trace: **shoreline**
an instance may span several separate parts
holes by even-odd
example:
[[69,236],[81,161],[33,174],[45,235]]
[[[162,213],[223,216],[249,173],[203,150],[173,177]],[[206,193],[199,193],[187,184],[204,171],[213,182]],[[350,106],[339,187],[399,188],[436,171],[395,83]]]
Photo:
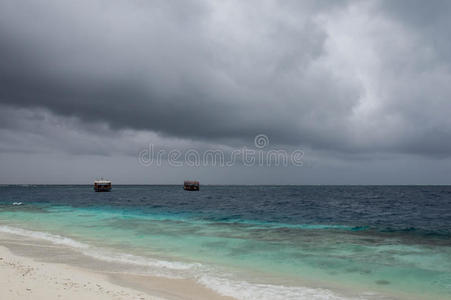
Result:
[[[207,288],[193,281],[186,279],[172,279],[161,277],[118,272],[100,271],[74,265],[70,263],[50,262],[45,259],[16,252],[8,241],[9,234],[0,233],[0,299],[20,300],[25,299],[67,299],[71,300],[80,299],[114,299],[165,300],[186,300],[190,299],[209,300],[233,300],[234,298],[222,296]],[[55,247],[36,242],[36,245],[30,244],[17,245],[14,247],[45,247],[45,251]]]
[[[1,286],[0,299],[67,299],[72,300],[79,299],[81,294],[88,299],[131,299],[186,300],[190,299],[209,300],[230,300],[243,298],[237,294],[224,293],[231,296],[222,296],[216,288],[212,289],[193,279],[183,278],[170,278],[158,275],[142,273],[138,271],[126,268],[116,263],[109,262],[85,255],[71,247],[57,241],[27,237],[11,233],[0,232],[0,278]],[[398,292],[387,293],[375,290],[371,292],[358,291],[351,286],[338,285],[330,281],[327,286],[306,284],[297,293],[304,299],[385,299],[399,300],[406,299],[413,300],[428,299],[419,295],[405,294]],[[258,291],[249,286],[243,286],[245,294],[253,293],[263,296],[262,291]],[[269,294],[281,293],[275,298],[279,299],[281,294],[285,294],[284,290],[270,292]],[[266,288],[264,284],[259,286]]]

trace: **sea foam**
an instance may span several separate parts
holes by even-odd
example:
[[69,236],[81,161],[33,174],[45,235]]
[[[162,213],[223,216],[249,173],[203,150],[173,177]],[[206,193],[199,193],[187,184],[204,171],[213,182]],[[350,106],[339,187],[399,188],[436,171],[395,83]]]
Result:
[[290,287],[281,285],[263,284],[253,283],[204,275],[198,278],[198,282],[224,296],[227,296],[242,300],[323,300],[341,300],[350,299],[352,298],[338,296],[331,291],[326,289],[302,287]]
[[76,241],[70,238],[65,237],[58,235],[47,233],[45,232],[33,231],[20,228],[4,225],[0,227],[0,232],[2,232],[27,237],[44,240],[50,242],[54,244],[68,246],[74,248],[84,249],[89,247],[89,245]]
[[174,270],[187,270],[193,268],[199,268],[202,264],[192,263],[187,263],[172,261],[168,261],[139,256],[130,254],[117,252],[107,249],[93,246],[80,242],[74,240],[70,238],[45,232],[33,231],[20,228],[4,225],[0,227],[0,232],[22,236],[37,239],[45,240],[54,244],[67,246],[76,250],[87,256],[100,260],[111,262],[135,265],[138,266],[164,268]]

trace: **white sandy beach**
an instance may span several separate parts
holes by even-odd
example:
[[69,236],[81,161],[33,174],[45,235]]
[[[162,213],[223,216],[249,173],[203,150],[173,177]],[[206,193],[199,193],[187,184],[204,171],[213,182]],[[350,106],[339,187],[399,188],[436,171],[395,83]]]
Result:
[[161,299],[136,290],[123,287],[110,283],[104,275],[84,270],[68,265],[38,262],[30,258],[15,255],[5,247],[0,246],[0,299],[96,299]]

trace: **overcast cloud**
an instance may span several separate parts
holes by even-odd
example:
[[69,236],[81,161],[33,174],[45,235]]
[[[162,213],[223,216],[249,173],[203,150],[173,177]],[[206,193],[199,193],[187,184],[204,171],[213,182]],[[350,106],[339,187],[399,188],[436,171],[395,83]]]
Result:
[[[226,149],[251,144],[255,135],[263,133],[270,137],[272,144],[305,149],[307,164],[313,171],[321,160],[324,172],[337,163],[344,168],[364,158],[382,166],[390,156],[393,163],[423,160],[422,169],[438,170],[436,160],[448,163],[451,152],[451,38],[451,5],[449,1],[181,1],[125,0],[110,1],[96,0],[36,0],[32,1],[0,0],[0,156],[21,160],[21,155],[55,155],[55,165],[59,162],[56,154],[72,156],[88,155],[132,157],[149,143],[167,147],[204,148],[213,145]],[[322,183],[324,176],[316,169],[313,183]],[[10,166],[2,169],[1,180],[6,181]],[[54,180],[54,175],[48,175],[48,181]],[[348,178],[358,178],[355,172]],[[217,178],[228,178],[226,173]]]

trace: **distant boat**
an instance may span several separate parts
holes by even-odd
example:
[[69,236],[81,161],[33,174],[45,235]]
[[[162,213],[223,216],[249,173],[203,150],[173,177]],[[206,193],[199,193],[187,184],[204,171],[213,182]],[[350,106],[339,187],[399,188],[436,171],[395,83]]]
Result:
[[199,191],[199,181],[184,181],[184,190],[193,191]]
[[107,192],[111,191],[112,187],[112,185],[111,181],[102,179],[98,180],[95,180],[94,183],[94,190],[97,192]]

